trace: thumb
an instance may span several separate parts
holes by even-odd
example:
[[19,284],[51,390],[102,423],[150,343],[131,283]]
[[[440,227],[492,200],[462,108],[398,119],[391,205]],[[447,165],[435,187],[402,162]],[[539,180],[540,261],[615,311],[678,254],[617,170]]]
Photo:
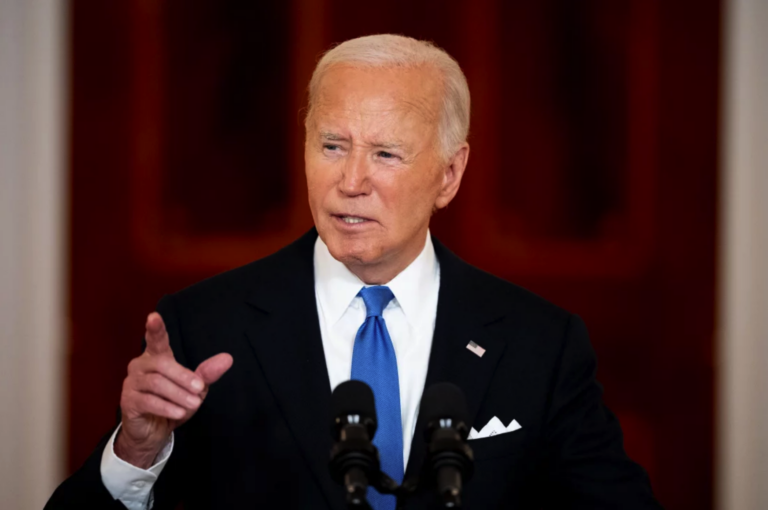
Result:
[[198,375],[202,378],[206,385],[210,385],[218,381],[223,374],[233,365],[233,359],[231,355],[227,353],[220,353],[200,363],[195,372]]

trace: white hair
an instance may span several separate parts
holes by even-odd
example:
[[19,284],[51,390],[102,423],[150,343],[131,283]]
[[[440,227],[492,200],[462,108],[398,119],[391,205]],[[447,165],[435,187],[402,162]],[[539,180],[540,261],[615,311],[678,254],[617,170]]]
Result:
[[308,119],[311,114],[321,80],[332,66],[340,64],[372,68],[433,66],[440,73],[444,87],[438,130],[439,152],[445,159],[449,159],[467,139],[470,119],[470,94],[466,79],[457,62],[446,52],[432,43],[400,35],[386,34],[378,34],[348,40],[327,51],[318,62],[309,84]]

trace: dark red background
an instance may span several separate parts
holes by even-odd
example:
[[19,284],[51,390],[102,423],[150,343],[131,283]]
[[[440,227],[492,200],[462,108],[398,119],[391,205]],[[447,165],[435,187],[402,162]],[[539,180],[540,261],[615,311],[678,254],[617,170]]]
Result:
[[457,58],[469,80],[473,103],[470,165],[458,198],[434,219],[433,232],[467,261],[528,288],[583,317],[591,331],[609,404],[622,420],[628,452],[649,470],[657,497],[669,508],[712,509],[713,451],[713,338],[720,6],[719,0],[472,1],[398,0],[376,5],[352,0],[257,2],[246,0],[72,0],[71,5],[72,62],[71,217],[71,333],[69,469],[77,468],[112,424],[127,363],[139,350],[145,316],[161,296],[208,276],[273,252],[311,227],[303,178],[302,121],[306,85],[317,57],[333,43],[364,34],[394,32],[433,40]]

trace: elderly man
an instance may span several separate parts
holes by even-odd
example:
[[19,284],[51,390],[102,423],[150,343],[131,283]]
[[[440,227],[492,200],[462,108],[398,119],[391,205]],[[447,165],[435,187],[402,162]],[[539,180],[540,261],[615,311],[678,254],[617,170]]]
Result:
[[[469,91],[460,67],[448,54],[428,43],[395,35],[377,35],[347,41],[323,55],[310,82],[304,158],[314,229],[280,252],[162,299],[146,323],[146,351],[129,364],[121,399],[121,422],[79,471],[61,485],[49,502],[48,508],[90,508],[173,509],[182,501],[185,508],[344,508],[344,492],[330,479],[328,414],[331,389],[350,378],[368,381],[376,394],[379,428],[375,438],[384,471],[399,482],[419,472],[426,453],[418,406],[424,388],[444,380],[460,386],[467,398],[476,472],[464,492],[466,508],[658,508],[643,470],[625,456],[619,424],[601,402],[601,388],[595,380],[595,359],[582,320],[522,289],[465,264],[429,234],[430,215],[449,204],[458,191],[468,159]],[[407,509],[433,506],[430,488],[422,488],[405,505]],[[368,491],[374,509],[394,509],[394,498]]]

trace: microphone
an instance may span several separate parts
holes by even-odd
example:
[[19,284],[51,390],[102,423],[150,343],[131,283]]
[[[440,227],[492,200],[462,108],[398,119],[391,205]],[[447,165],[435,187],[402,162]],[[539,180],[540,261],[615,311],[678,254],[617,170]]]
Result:
[[333,392],[331,399],[331,434],[335,442],[332,448],[329,467],[332,479],[345,487],[347,496],[347,506],[353,508],[370,508],[365,496],[370,481],[376,480],[380,472],[380,463],[378,451],[371,442],[377,429],[377,423],[373,391],[367,384],[361,381],[351,380],[338,385]]
[[472,449],[465,442],[468,434],[466,400],[460,388],[450,383],[438,383],[427,389],[422,398],[420,410],[426,421],[425,435],[428,451],[425,467],[428,479],[435,484],[440,508],[461,508],[462,483],[469,482],[474,470]]

